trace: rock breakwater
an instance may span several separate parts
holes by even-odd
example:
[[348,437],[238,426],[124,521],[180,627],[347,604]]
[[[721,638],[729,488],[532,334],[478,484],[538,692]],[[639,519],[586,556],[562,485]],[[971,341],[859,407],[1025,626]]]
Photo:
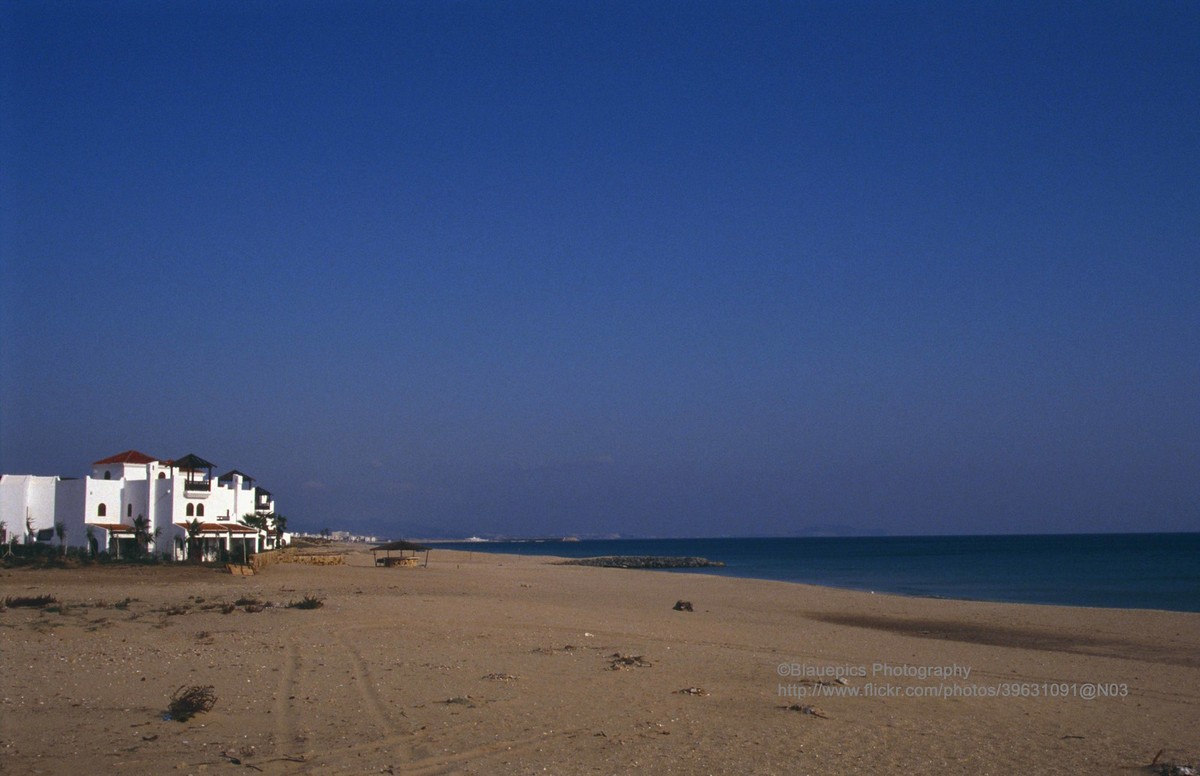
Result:
[[720,561],[714,561],[699,557],[649,556],[604,556],[598,557],[574,559],[559,561],[557,565],[574,565],[613,568],[644,569],[666,569],[689,568],[723,567],[724,563]]

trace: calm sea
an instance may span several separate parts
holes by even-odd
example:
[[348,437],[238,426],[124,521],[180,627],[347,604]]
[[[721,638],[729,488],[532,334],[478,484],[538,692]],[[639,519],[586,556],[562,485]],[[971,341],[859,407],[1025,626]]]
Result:
[[918,596],[1080,606],[1154,609],[1200,612],[1200,533],[1066,535],[813,538],[739,538],[460,543],[440,545],[465,550],[575,557],[614,555],[698,556],[725,562],[727,567],[685,572],[786,581]]

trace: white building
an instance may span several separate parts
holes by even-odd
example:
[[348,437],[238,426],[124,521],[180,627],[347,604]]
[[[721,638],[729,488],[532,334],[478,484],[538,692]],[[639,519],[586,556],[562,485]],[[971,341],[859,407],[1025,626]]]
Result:
[[[66,545],[126,557],[139,552],[139,547],[180,560],[187,557],[190,549],[201,551],[206,559],[216,558],[223,549],[233,558],[273,547],[285,537],[277,534],[273,522],[275,507],[271,492],[254,485],[254,479],[236,469],[213,478],[214,464],[191,454],[175,460],[160,460],[132,450],[94,462],[90,476],[79,478],[27,475],[0,475],[0,519],[9,539],[21,543],[56,542],[55,524],[62,524]],[[248,526],[242,520],[244,515],[267,516],[266,530]]]

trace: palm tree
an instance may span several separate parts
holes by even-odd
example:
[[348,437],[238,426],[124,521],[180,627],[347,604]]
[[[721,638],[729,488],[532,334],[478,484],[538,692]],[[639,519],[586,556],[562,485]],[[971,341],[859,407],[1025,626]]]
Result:
[[[241,520],[246,526],[256,529],[255,543],[257,548],[261,534],[265,532],[268,528],[267,516],[256,513],[247,513],[242,516]],[[243,540],[243,554],[245,557],[245,545]]]
[[136,552],[139,556],[145,551],[149,538],[149,522],[144,516],[139,514],[133,523],[135,540]]
[[198,519],[193,518],[193,520],[185,524],[185,529],[187,533],[187,551],[188,559],[199,564],[202,560],[202,548],[200,544],[200,535],[203,529],[202,525]]
[[93,526],[88,526],[86,530],[86,534],[91,557],[94,558],[98,555],[98,545]]
[[65,534],[66,536],[65,523],[62,521],[56,521],[54,525],[54,531],[60,543],[60,554],[65,555]]
[[286,532],[287,522],[287,517],[281,514],[273,514],[272,519],[276,536],[276,546],[281,547],[283,543],[283,537]]

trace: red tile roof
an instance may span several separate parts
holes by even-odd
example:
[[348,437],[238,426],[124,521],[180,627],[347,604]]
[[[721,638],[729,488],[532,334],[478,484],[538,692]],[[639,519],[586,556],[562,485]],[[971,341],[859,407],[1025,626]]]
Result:
[[136,450],[128,450],[95,462],[93,465],[120,464],[130,463],[133,464],[145,464],[154,462],[158,460]]
[[[206,522],[201,524],[201,533],[217,532],[222,533],[247,533],[254,534],[258,533],[257,529],[251,528],[236,522],[220,523]],[[177,522],[176,525],[186,530],[187,522]]]

